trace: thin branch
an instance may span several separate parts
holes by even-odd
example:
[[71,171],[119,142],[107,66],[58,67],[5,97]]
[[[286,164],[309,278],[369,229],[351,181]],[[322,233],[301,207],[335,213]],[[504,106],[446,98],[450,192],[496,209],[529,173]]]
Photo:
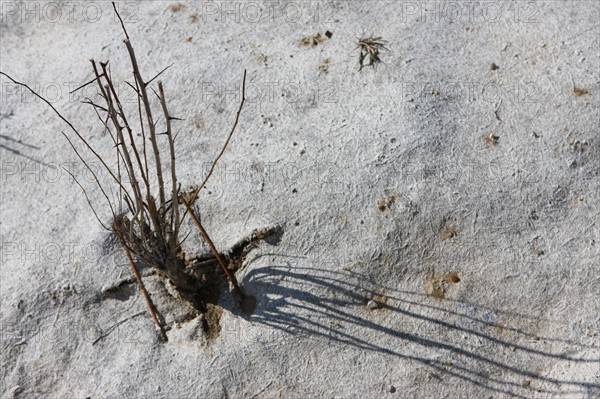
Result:
[[[94,215],[97,220],[104,229],[110,231],[110,229],[103,224],[96,212],[87,193],[87,192],[81,184],[73,174],[65,168],[63,167],[64,170],[71,176],[82,191],[86,199],[88,204]],[[114,213],[113,211],[113,215],[114,217]],[[111,208],[112,210],[112,205]]]
[[[155,127],[146,89],[147,83],[145,83],[141,76],[133,48],[130,42],[130,39],[122,19],[117,9],[115,2],[112,2],[113,8],[120,22],[126,38],[125,42],[131,61],[135,80],[138,87],[138,95],[141,95],[144,105],[150,132],[150,139],[153,149],[155,158],[157,178],[158,177],[160,206],[162,207],[165,202],[163,177],[162,176],[162,168],[158,146],[156,140]],[[149,205],[153,200],[152,196],[148,191],[147,196]],[[145,138],[144,140],[144,155],[146,163],[146,171],[147,169],[147,163],[145,145]],[[140,114],[140,124],[142,124],[142,133],[143,131],[143,122]],[[157,231],[160,232],[162,228]]]
[[[106,101],[110,116],[117,134],[117,139],[123,154],[131,185],[134,192],[134,198],[136,202],[136,211],[133,217],[136,218],[140,217],[144,221],[143,212],[143,207],[141,204],[141,192],[129,154],[129,152],[125,144],[122,128],[120,125],[114,103],[110,88],[110,83],[105,86],[102,85],[100,79],[98,79],[98,85]],[[94,61],[92,60],[93,69],[96,76],[100,76]],[[105,80],[110,81],[105,69],[104,70]]]
[[71,94],[93,83],[97,81],[97,78],[95,78],[90,81],[81,85],[75,89],[69,92],[69,94]]
[[101,63],[102,68],[107,82],[110,89],[120,112],[119,116],[120,115],[124,123],[127,130],[130,141],[130,145],[133,151],[135,156],[143,179],[149,190],[149,185],[147,177],[144,172],[139,154],[133,137],[133,133],[131,128],[125,115],[125,113],[121,103],[115,90],[112,81],[106,71],[106,64]]
[[172,134],[171,117],[168,111],[164,92],[162,82],[158,80],[158,86],[160,93],[160,100],[166,122],[168,140],[169,144],[171,163],[172,194],[172,199],[173,209],[171,213],[172,218],[171,225],[173,230],[170,239],[171,250],[173,254],[176,253],[176,249],[179,226],[179,209],[177,201],[177,189],[176,164],[174,142]]
[[73,131],[77,132],[77,131],[73,125],[64,117],[62,115],[51,103],[39,94],[32,89],[26,84],[21,82],[19,82],[14,79],[9,75],[1,71],[0,70],[0,75],[2,75],[6,77],[16,84],[24,87],[27,89],[34,95],[46,103]]
[[84,104],[92,105],[94,108],[98,108],[103,111],[108,113],[108,109],[105,108],[93,102],[88,98],[83,101]]
[[155,312],[154,305],[150,296],[146,289],[141,276],[134,262],[121,229],[121,221],[115,220],[113,224],[114,230],[122,244],[130,265],[139,284],[140,291],[141,291],[145,299],[150,313],[157,326],[164,341],[168,341],[168,338],[161,323],[160,322]]
[[125,35],[128,40],[129,38],[128,34],[127,32],[123,21],[120,15],[117,10],[115,2],[112,2],[113,8],[119,20]]
[[103,166],[108,172],[113,179],[120,185],[120,182],[106,163],[103,159],[83,137],[73,125],[73,124],[66,119],[49,101],[29,87],[27,84],[17,81],[7,74],[0,71],[0,75],[2,75],[6,77],[16,84],[24,87],[29,90],[32,94],[40,99],[48,105],[61,120],[63,120],[84,144],[93,155],[101,162]]
[[[108,124],[108,120],[110,119],[110,114],[107,109],[107,115],[105,120],[101,117],[97,109],[95,107],[94,110],[98,118],[111,138],[114,144],[114,148],[116,149],[117,159],[117,173],[118,185],[120,193],[119,198],[123,197],[123,193],[125,194],[125,198],[128,198],[133,201],[128,191],[122,184],[122,178],[120,166],[122,159],[124,163],[123,155],[119,149],[119,145]],[[129,209],[134,213],[133,209]],[[122,206],[121,209],[122,212]]]
[[157,78],[164,72],[168,69],[174,65],[172,64],[170,64],[161,71],[151,79],[147,82],[146,81],[146,85],[148,85]]
[[[96,174],[89,165],[83,158],[79,152],[65,133],[61,131],[64,137],[65,137],[75,153],[88,170],[91,172],[96,182],[102,193],[106,199],[113,215],[115,215],[115,212],[111,202],[101,184]],[[84,189],[83,191],[89,204],[89,197],[88,199],[87,194]],[[75,180],[79,185],[79,183],[75,178]],[[69,174],[74,177],[70,172]],[[101,223],[105,228],[105,226]],[[92,209],[93,211],[93,206]]]
[[[116,116],[112,98],[117,105],[120,111],[120,116],[123,121],[129,137],[131,149],[135,157],[139,169],[141,173],[141,177],[146,187],[147,194],[150,190],[149,182],[143,168],[139,153],[136,146],[131,127],[129,125],[124,110],[116,92],[110,76],[106,70],[106,63],[100,63],[107,83],[106,95],[108,99],[109,109],[112,107],[112,120],[117,132],[120,141],[122,145],[123,153],[125,156],[125,162],[130,173],[131,185],[134,190],[134,194],[137,204],[137,211],[133,217],[141,220],[138,226],[143,226],[143,221],[145,221],[144,208],[142,204],[142,196],[140,187],[136,177],[132,163],[129,155],[129,151],[125,145],[122,129]],[[142,240],[145,241],[145,231],[141,227],[140,232]],[[96,67],[94,63],[94,70],[97,75]]]
[[134,318],[144,314],[144,312],[140,312],[136,314],[135,314],[124,319],[116,323],[107,330],[104,334],[100,335],[97,339],[92,342],[92,346],[96,344],[104,338],[111,334],[113,330],[122,324]]
[[246,70],[244,70],[242,86],[242,97],[236,116],[235,120],[227,139],[220,152],[215,159],[207,175],[202,183],[196,191],[196,196],[204,186],[212,174],[217,163],[223,154],[230,141],[237,126],[239,119],[240,114],[245,101],[245,94],[246,74]]
[[[198,186],[191,197],[190,203],[193,205],[200,191],[205,185],[212,174],[217,163],[225,151],[233,135],[238,124],[240,115],[245,101],[246,70],[245,69],[243,74],[242,89],[242,98],[238,108],[234,123],[228,136],[220,152],[214,160],[209,171],[207,175],[200,186]],[[186,211],[182,217],[180,223],[181,224],[185,218],[187,214],[188,210],[186,208]]]
[[[125,80],[125,84],[126,84],[133,89],[136,93],[138,97],[138,99],[141,98],[141,94],[140,94],[139,90],[130,83],[126,81]],[[137,86],[137,82],[136,80],[136,84]]]
[[213,254],[219,263],[233,287],[235,292],[240,298],[244,297],[242,292],[235,277],[227,268],[225,264],[212,241],[203,227],[200,221],[193,210],[190,205],[185,198],[181,197],[182,202],[185,206],[190,214],[190,216],[196,225],[200,233],[209,246]]
[[150,139],[154,154],[156,165],[156,172],[158,180],[160,206],[162,207],[165,202],[164,185],[162,173],[162,168],[159,149],[156,139],[155,125],[154,122],[146,88],[147,85],[144,81],[139,70],[134,50],[128,38],[124,42],[127,48],[133,68],[134,75],[139,87],[143,102],[150,133]]
[[[128,84],[134,89],[137,94],[138,113],[140,120],[140,124],[142,139],[142,146],[144,161],[144,168],[146,176],[149,177],[148,164],[146,146],[146,138],[141,107],[141,97],[137,80],[135,80],[136,86],[138,88],[134,88],[130,83],[126,82]],[[147,197],[151,195],[150,191],[148,189],[147,193]]]

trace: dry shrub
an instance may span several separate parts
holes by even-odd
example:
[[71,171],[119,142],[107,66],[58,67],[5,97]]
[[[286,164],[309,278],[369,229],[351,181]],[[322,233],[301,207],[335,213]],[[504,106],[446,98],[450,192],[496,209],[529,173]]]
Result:
[[[53,105],[25,84],[15,80],[4,72],[0,73],[15,83],[25,87],[49,106],[70,128],[71,134],[62,133],[76,154],[92,175],[112,214],[112,222],[108,225],[102,222],[88,193],[75,176],[71,175],[82,190],[96,218],[104,228],[113,232],[119,240],[146,301],[150,312],[159,329],[163,339],[167,341],[167,336],[156,312],[150,296],[144,286],[137,264],[141,262],[162,274],[173,283],[183,298],[189,301],[197,309],[204,312],[208,309],[203,292],[207,281],[190,272],[186,265],[187,260],[181,245],[180,230],[185,217],[189,215],[213,253],[232,286],[235,295],[242,308],[246,299],[234,276],[229,270],[201,223],[193,206],[199,193],[210,177],[217,162],[225,150],[237,126],[244,102],[246,71],[243,76],[242,97],[233,126],[226,141],[201,184],[191,192],[181,192],[177,179],[175,145],[172,122],[179,119],[170,114],[163,84],[159,79],[154,87],[150,86],[168,67],[149,80],[144,79],[139,68],[135,52],[124,24],[113,3],[114,8],[126,37],[125,42],[133,71],[133,83],[126,82],[137,94],[137,110],[133,116],[120,99],[106,62],[91,61],[94,79],[79,87],[75,91],[93,83],[97,85],[102,103],[97,103],[89,99],[83,101],[93,108],[115,151],[116,167],[110,167],[108,163],[71,122],[66,119]],[[78,147],[77,142],[84,147],[87,154],[100,162],[110,177],[109,183],[102,183],[98,175],[90,166],[90,161]],[[156,103],[151,101],[152,94],[157,97],[162,123],[158,122],[156,116]],[[165,151],[168,158],[168,168],[163,165]],[[129,123],[135,119],[140,120],[137,128]],[[114,191],[118,192],[118,202],[111,198]]]

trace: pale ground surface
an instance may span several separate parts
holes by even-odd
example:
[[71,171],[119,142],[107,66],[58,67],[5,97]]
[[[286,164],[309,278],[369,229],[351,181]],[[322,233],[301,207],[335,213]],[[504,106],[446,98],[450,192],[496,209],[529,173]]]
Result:
[[[195,320],[178,322],[186,310],[152,277],[146,283],[171,328],[168,343],[161,344],[141,296],[132,284],[109,296],[104,290],[131,276],[121,250],[95,220],[77,186],[62,167],[81,177],[106,222],[110,218],[99,191],[60,133],[67,128],[46,106],[1,78],[1,304],[2,398],[340,397],[345,398],[600,398],[600,281],[597,262],[600,257],[599,3],[582,1],[452,3],[453,9],[440,9],[440,3],[405,2],[267,3],[180,3],[159,1],[122,5],[122,12],[143,70],[148,78],[169,64],[175,65],[162,76],[173,115],[178,116],[178,169],[183,185],[198,183],[227,134],[237,108],[243,68],[248,69],[248,101],[235,136],[200,203],[204,221],[218,247],[225,249],[257,227],[284,226],[280,243],[262,243],[250,253],[238,278],[258,300],[254,315],[242,317],[225,291],[221,296],[221,334],[209,342]],[[108,157],[113,153],[89,106],[81,105],[83,94],[68,95],[69,90],[91,78],[89,59],[110,60],[115,81],[132,80],[122,34],[108,3],[31,3],[2,2],[0,69],[40,90]],[[381,54],[384,64],[358,72],[357,36],[382,35],[390,50]],[[461,281],[444,283],[445,299],[431,297],[427,277],[455,272]],[[314,47],[299,46],[300,38],[330,31],[334,35]],[[208,251],[193,234],[188,245],[198,253]],[[372,297],[382,305],[371,311],[365,304]],[[500,137],[496,145],[483,139],[488,133]]]

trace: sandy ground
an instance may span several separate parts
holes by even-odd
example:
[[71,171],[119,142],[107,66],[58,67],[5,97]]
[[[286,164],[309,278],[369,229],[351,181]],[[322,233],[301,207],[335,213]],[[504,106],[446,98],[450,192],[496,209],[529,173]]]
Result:
[[[599,4],[591,1],[484,2],[178,2],[123,2],[118,5],[147,77],[174,63],[161,77],[176,124],[178,175],[183,186],[199,183],[226,137],[238,106],[243,69],[248,71],[247,101],[236,133],[199,203],[205,226],[222,251],[258,228],[283,227],[280,238],[253,247],[236,276],[258,302],[252,316],[238,311],[225,287],[212,314],[216,329],[210,334],[157,276],[144,280],[169,328],[169,342],[161,343],[136,284],[119,284],[132,276],[119,244],[98,223],[66,168],[83,182],[103,221],[110,221],[110,213],[87,170],[60,133],[68,128],[47,106],[2,76],[0,121],[1,191],[1,398],[244,398],[600,398],[600,253]],[[121,28],[108,2],[1,2],[1,70],[37,90],[70,119],[102,155],[112,160],[112,149],[92,109],[81,100],[96,95],[91,87],[69,95],[69,91],[92,78],[89,59],[110,60],[111,71],[129,105],[136,102],[124,81],[132,79]],[[374,35],[388,41],[376,67],[359,68],[358,38]],[[204,253],[208,250],[194,232],[187,242],[190,252]]]

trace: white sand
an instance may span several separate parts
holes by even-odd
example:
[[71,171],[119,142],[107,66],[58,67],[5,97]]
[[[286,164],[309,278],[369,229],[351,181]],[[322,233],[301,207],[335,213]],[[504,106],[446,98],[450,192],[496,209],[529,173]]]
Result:
[[[170,326],[169,343],[161,343],[136,285],[126,285],[113,296],[102,292],[132,275],[121,250],[97,222],[64,166],[81,178],[106,222],[110,215],[101,194],[59,131],[68,129],[46,106],[2,77],[1,134],[1,385],[1,398],[182,398],[186,397],[331,398],[598,398],[600,394],[600,284],[598,262],[600,249],[599,4],[594,2],[453,2],[444,7],[438,2],[280,2],[182,3],[155,1],[119,5],[146,78],[174,63],[162,77],[172,114],[185,120],[175,122],[179,178],[184,186],[199,182],[229,131],[238,103],[242,70],[248,69],[248,100],[237,132],[200,203],[204,223],[221,250],[258,228],[281,224],[285,230],[279,245],[263,243],[251,252],[237,278],[259,301],[252,317],[240,316],[227,292],[221,294],[221,334],[207,341],[198,318],[177,323],[186,312],[185,305],[171,297],[157,278],[147,278],[147,287]],[[0,69],[40,91],[108,157],[113,153],[90,106],[82,105],[83,93],[67,93],[92,77],[88,59],[109,60],[115,81],[132,80],[123,35],[109,2],[2,2]],[[357,37],[379,35],[389,42],[379,67],[358,70]],[[334,34],[313,48],[298,45],[303,36]],[[431,281],[444,273],[457,273],[459,283]],[[199,253],[207,251],[194,232],[188,244]],[[500,137],[496,146],[484,140],[489,134]],[[365,306],[370,299],[382,305],[377,310]],[[431,296],[442,284],[444,299]]]

